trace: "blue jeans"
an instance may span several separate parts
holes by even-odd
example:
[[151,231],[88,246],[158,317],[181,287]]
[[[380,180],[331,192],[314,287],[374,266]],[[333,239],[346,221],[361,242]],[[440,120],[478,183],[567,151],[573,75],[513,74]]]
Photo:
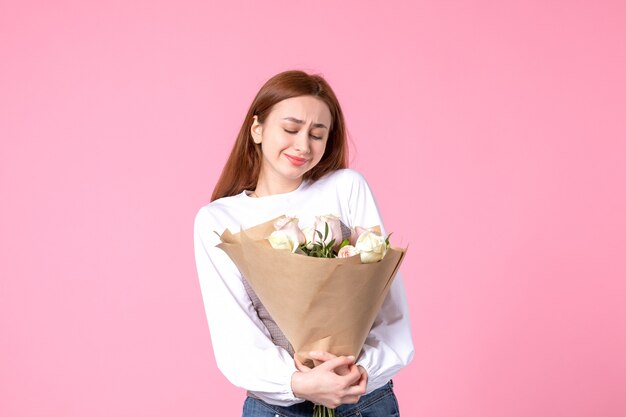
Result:
[[[335,409],[336,417],[399,417],[399,410],[397,400],[393,391],[393,383],[391,382],[378,389],[366,395],[362,396],[357,404],[344,404]],[[247,397],[244,404],[242,417],[312,417],[314,404],[308,401],[287,407],[283,407],[272,405],[251,397]]]

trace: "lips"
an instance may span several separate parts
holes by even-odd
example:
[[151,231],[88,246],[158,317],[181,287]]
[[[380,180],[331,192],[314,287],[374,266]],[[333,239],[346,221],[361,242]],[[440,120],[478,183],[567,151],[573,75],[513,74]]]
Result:
[[287,159],[294,165],[296,166],[300,166],[304,165],[307,161],[307,159],[298,157],[293,155],[285,154],[284,154]]

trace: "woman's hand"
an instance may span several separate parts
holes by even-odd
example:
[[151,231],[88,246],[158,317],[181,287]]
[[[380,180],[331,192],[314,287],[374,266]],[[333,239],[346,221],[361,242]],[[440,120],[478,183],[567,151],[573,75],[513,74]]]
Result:
[[291,385],[295,396],[308,400],[316,404],[320,404],[330,408],[335,408],[342,404],[355,404],[365,392],[367,383],[367,373],[364,368],[355,365],[355,358],[351,356],[336,356],[327,352],[310,352],[310,357],[323,363],[316,367],[310,369],[295,358],[296,366],[299,372],[293,373]]

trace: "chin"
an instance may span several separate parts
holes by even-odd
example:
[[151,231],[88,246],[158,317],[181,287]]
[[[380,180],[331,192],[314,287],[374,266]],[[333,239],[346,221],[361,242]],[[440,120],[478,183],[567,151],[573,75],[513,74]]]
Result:
[[283,171],[283,175],[288,178],[296,179],[301,177],[306,173],[312,169],[312,167],[308,166],[304,166],[300,167],[288,167],[290,168]]

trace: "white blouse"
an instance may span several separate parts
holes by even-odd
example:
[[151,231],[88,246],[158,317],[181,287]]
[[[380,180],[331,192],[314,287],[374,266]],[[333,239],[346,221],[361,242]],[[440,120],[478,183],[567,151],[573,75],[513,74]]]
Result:
[[[220,242],[219,236],[226,228],[234,233],[283,215],[298,217],[302,228],[312,225],[316,215],[335,214],[350,228],[357,226],[368,227],[379,225],[384,230],[375,200],[365,179],[356,170],[344,169],[329,174],[315,182],[303,182],[295,191],[258,198],[250,197],[245,191],[238,195],[219,199],[201,208],[196,216],[194,228],[195,259],[216,362],[221,371],[232,384],[247,390],[268,403],[286,407],[304,400],[295,397],[291,389],[291,377],[296,370],[293,359],[286,350],[273,344],[267,329],[259,318],[244,287],[241,274],[227,254],[215,246]],[[397,372],[411,361],[414,352],[410,329],[408,306],[401,275],[398,273],[367,338],[357,361],[368,373],[368,393],[386,384]]]

